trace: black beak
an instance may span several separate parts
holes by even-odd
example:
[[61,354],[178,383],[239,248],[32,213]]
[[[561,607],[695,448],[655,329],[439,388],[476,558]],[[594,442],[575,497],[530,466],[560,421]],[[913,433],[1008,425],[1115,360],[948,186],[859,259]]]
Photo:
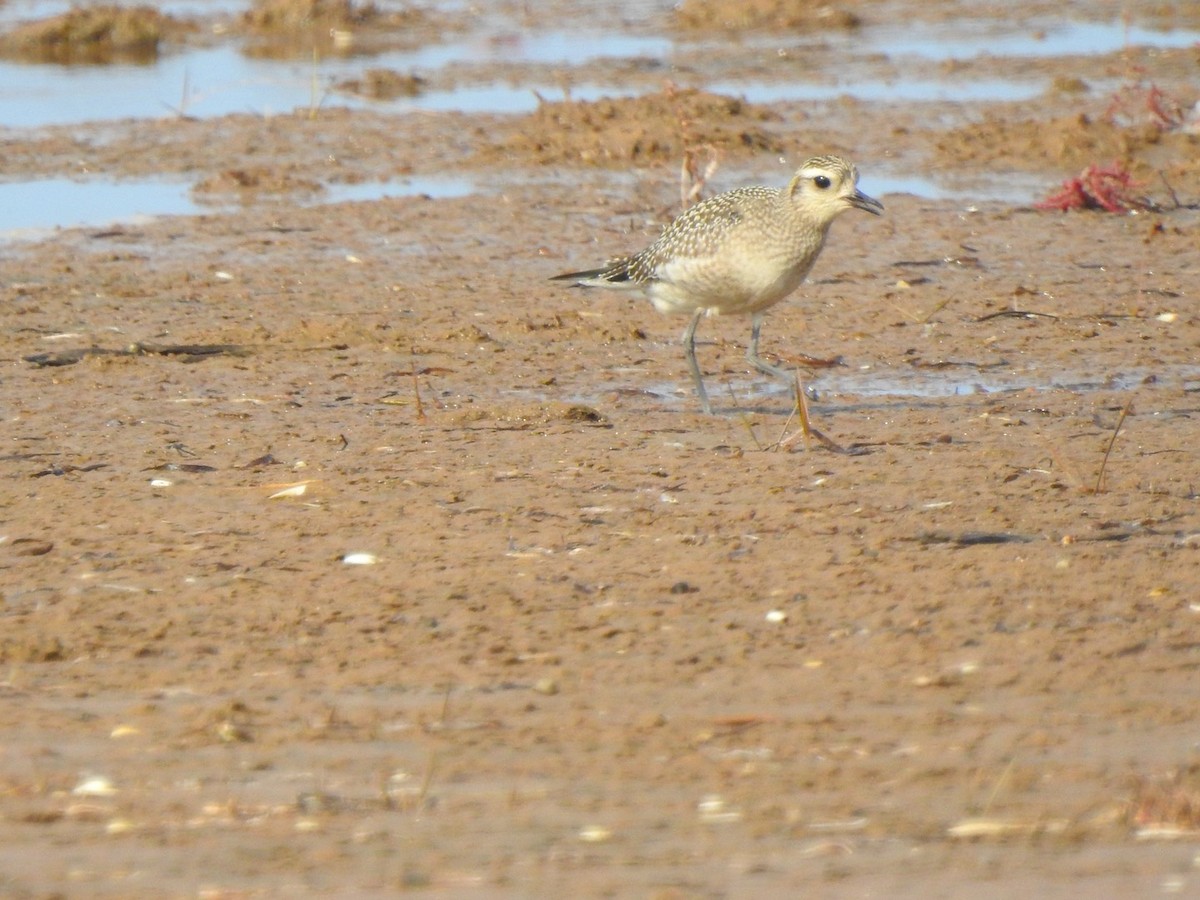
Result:
[[847,201],[851,206],[875,215],[882,215],[884,208],[882,204],[877,200],[865,194],[857,189],[854,194],[849,197]]

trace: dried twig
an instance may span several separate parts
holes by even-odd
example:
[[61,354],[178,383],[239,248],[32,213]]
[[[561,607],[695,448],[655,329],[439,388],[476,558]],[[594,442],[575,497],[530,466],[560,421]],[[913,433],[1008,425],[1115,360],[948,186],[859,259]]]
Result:
[[[680,189],[681,205],[684,210],[703,199],[703,193],[707,183],[717,171],[720,161],[720,154],[717,148],[710,144],[698,143],[692,130],[692,122],[687,116],[681,104],[676,103],[675,112],[679,129],[682,149],[682,157],[680,179]],[[668,80],[664,86],[664,93],[669,101],[676,102],[679,93],[675,84]],[[703,169],[700,168],[700,151],[708,151],[708,160]]]
[[1164,171],[1159,170],[1158,174],[1171,199],[1174,209],[1181,209],[1182,205],[1175,190],[1168,180]]
[[411,369],[417,419],[420,422],[426,422],[426,417],[422,402],[420,393],[418,376],[415,364],[415,350],[411,362]]
[[782,449],[791,449],[798,439],[803,438],[807,450],[810,438],[814,438],[823,446],[830,451],[841,454],[847,454],[851,452],[812,426],[809,416],[803,386],[798,373],[794,373],[795,381],[794,408],[793,413],[799,420],[801,428],[798,432],[778,442],[778,447]]
[[1101,466],[1099,470],[1093,492],[1098,494],[1102,492],[1103,480],[1107,464],[1117,437],[1125,420],[1132,408],[1134,398],[1131,397],[1121,412],[1103,457]]
[[764,449],[755,432],[752,421],[748,415],[742,410],[734,392],[732,385],[727,383],[726,386],[732,402],[742,423],[748,432],[758,451],[762,451]]

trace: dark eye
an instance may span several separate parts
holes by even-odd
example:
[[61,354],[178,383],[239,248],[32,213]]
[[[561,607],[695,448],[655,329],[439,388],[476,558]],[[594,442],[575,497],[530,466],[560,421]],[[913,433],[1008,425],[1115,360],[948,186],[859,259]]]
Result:
[[830,178],[824,175],[817,175],[813,180],[815,185],[822,190],[827,189],[831,186],[831,182]]

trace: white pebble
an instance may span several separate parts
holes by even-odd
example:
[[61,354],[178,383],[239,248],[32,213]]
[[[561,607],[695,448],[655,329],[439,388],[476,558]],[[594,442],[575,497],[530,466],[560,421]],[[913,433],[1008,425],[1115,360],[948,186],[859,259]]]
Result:
[[269,496],[268,499],[272,499],[287,498],[303,496],[307,490],[307,481],[289,486],[277,491]]
[[89,776],[79,783],[72,791],[72,795],[84,797],[106,797],[115,795],[118,791],[111,779],[105,776]]

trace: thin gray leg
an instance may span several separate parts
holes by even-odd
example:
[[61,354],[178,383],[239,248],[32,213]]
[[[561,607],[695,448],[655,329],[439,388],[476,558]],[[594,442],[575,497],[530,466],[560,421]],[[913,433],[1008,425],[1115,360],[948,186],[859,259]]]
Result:
[[762,359],[759,355],[759,343],[760,331],[764,316],[760,314],[754,314],[752,321],[752,329],[751,340],[747,353],[747,359],[755,369],[764,374],[781,380],[788,384],[790,389],[794,392],[795,384],[795,377],[792,371],[775,366]]
[[703,411],[707,414],[712,414],[712,409],[703,382],[701,372],[695,354],[695,333],[700,320],[704,315],[705,309],[697,309],[683,335],[683,342],[687,363],[695,383],[699,400]]

